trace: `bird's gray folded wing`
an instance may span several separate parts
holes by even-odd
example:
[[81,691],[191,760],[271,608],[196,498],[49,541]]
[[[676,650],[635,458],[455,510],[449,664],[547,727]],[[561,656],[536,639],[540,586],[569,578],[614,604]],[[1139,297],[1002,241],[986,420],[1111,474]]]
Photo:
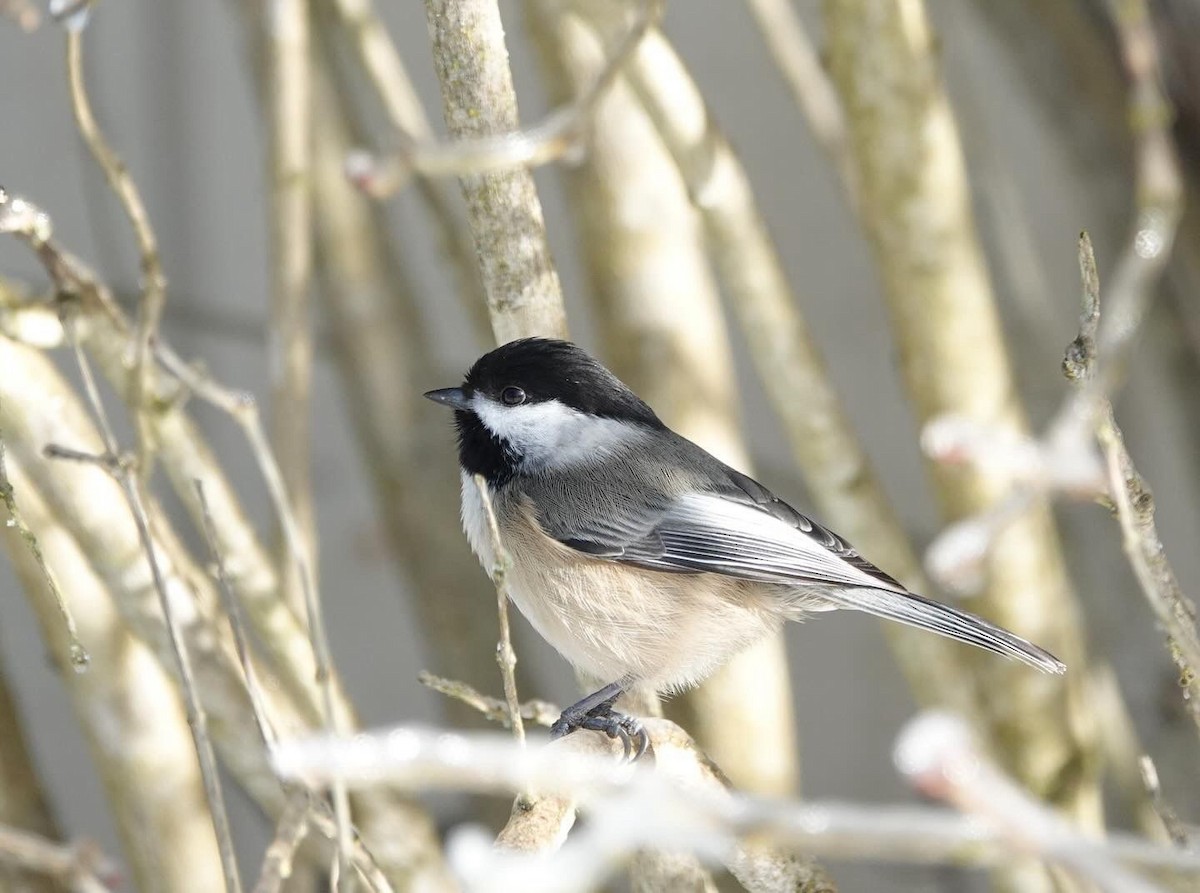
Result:
[[667,502],[628,500],[604,513],[569,523],[562,519],[542,517],[542,526],[550,536],[585,554],[659,570],[691,573],[710,572],[747,579],[785,584],[824,584],[881,588],[902,592],[904,587],[860,557],[844,540],[777,500],[775,505],[763,505],[737,491],[732,494],[705,492],[686,493]]
[[688,493],[660,506],[634,500],[603,516],[605,521],[575,524],[570,531],[546,529],[566,545],[592,556],[657,570],[690,573],[707,572],[786,586],[819,587],[821,599],[831,606],[862,611],[941,634],[1026,663],[1050,673],[1063,673],[1064,665],[1047,651],[981,618],[908,592],[902,585],[859,556],[845,541],[776,499],[762,500],[740,488],[734,493]]

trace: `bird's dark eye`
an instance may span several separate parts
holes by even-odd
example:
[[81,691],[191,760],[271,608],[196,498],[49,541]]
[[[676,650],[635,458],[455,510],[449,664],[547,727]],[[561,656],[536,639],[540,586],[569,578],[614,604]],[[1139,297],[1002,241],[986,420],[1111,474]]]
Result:
[[513,406],[523,404],[527,399],[525,391],[519,387],[511,386],[505,388],[501,394],[501,399],[506,405]]

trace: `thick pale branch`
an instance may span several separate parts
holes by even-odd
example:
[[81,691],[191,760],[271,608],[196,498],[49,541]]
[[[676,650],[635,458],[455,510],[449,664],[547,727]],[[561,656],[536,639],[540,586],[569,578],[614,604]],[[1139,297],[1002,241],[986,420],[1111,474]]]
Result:
[[[738,400],[732,356],[716,284],[707,264],[702,231],[675,163],[625,80],[619,79],[596,106],[588,152],[582,164],[563,171],[571,193],[606,359],[622,379],[659,411],[666,423],[736,468],[751,470],[739,429]],[[774,637],[738,655],[698,689],[671,705],[682,707],[686,724],[741,788],[761,793],[787,794],[798,782],[797,748],[786,656],[781,637]],[[538,0],[525,5],[557,103],[583,94],[615,56],[585,23],[552,0]]]
[[76,540],[14,463],[10,471],[24,517],[38,536],[48,565],[54,570],[91,656],[87,672],[75,672],[70,642],[44,574],[13,526],[2,527],[8,555],[39,621],[43,637],[69,695],[103,784],[132,879],[139,889],[159,888],[177,893],[207,893],[222,886],[222,874],[213,828],[205,807],[196,754],[191,745],[182,703],[169,677],[147,646],[130,634],[107,587],[98,578]]
[[[531,174],[525,169],[460,178],[496,339],[500,343],[531,334],[565,337],[567,330],[561,287],[549,252],[542,210]],[[454,138],[468,138],[515,132],[519,127],[517,105],[497,0],[426,0],[427,15],[433,40],[434,59],[441,87],[448,130]]]
[[[970,207],[968,186],[954,118],[938,74],[933,39],[921,2],[846,0],[825,4],[831,69],[845,108],[861,189],[863,217],[883,282],[905,382],[921,422],[950,412],[1002,431],[1024,434],[1025,424]],[[979,613],[1048,647],[1071,667],[1063,685],[981,652],[963,655],[983,691],[1006,691],[1003,703],[987,698],[984,716],[997,748],[1023,782],[1093,828],[1101,822],[1094,717],[1086,697],[1086,667],[1078,613],[1050,513],[1042,503],[1008,527],[991,555],[987,590],[976,603]],[[1005,496],[1004,484],[987,475],[934,463],[933,472],[944,515],[953,520],[987,509]]]

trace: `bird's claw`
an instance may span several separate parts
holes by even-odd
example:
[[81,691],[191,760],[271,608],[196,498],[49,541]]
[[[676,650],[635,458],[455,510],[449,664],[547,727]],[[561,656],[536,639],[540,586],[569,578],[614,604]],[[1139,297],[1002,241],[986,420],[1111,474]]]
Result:
[[636,762],[646,754],[650,744],[649,736],[642,723],[638,718],[615,711],[610,704],[602,704],[586,713],[574,715],[564,712],[552,726],[550,731],[552,739],[560,738],[580,729],[602,732],[610,738],[619,739],[623,747],[623,761]]

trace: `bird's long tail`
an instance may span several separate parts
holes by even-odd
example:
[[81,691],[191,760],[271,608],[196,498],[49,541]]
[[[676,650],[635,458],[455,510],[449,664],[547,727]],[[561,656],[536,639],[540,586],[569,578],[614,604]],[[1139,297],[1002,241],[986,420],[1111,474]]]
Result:
[[839,607],[857,610],[926,630],[1020,661],[1048,673],[1063,674],[1067,666],[1049,652],[1004,629],[981,618],[918,595],[878,589],[853,589],[822,594]]

